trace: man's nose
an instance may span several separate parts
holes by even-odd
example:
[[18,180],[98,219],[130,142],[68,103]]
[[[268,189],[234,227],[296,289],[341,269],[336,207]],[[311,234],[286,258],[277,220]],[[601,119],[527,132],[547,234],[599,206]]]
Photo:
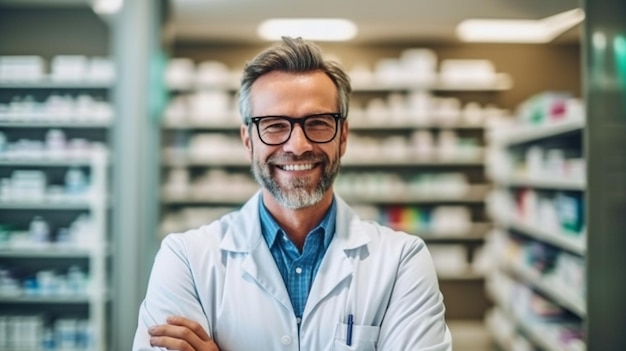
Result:
[[304,153],[313,149],[312,143],[307,139],[303,129],[300,124],[295,124],[292,131],[291,135],[288,141],[284,145],[284,149],[296,155],[300,155]]

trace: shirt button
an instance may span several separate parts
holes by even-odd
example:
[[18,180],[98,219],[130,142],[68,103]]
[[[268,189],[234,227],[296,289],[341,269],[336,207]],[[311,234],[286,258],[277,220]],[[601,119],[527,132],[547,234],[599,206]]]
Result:
[[287,345],[291,344],[291,338],[288,336],[286,335],[281,338],[281,342],[285,345]]
[[297,274],[301,274],[302,273],[302,269],[301,267],[297,267],[295,270],[295,271]]
[[301,323],[301,319],[302,318],[298,317],[296,319],[297,324],[300,324]]

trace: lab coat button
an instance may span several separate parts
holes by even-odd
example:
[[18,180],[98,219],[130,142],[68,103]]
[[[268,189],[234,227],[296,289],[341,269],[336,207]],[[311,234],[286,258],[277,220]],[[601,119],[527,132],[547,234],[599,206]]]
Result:
[[285,335],[286,336],[283,336],[281,340],[284,345],[288,345],[291,344],[291,338],[289,336]]

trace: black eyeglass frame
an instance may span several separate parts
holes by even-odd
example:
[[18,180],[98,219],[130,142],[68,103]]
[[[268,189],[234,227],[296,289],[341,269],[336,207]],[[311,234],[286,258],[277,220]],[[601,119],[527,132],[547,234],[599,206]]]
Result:
[[[339,113],[319,113],[297,118],[285,116],[273,115],[260,116],[250,117],[248,120],[248,125],[255,124],[260,141],[269,146],[278,146],[284,144],[289,141],[294,129],[294,124],[299,124],[305,136],[311,143],[322,144],[328,143],[335,139],[340,128],[340,124],[339,122],[344,120],[343,116]],[[279,118],[288,121],[290,124],[290,129],[289,134],[283,142],[279,143],[268,143],[263,140],[259,126],[260,121],[266,118]],[[321,142],[310,139],[306,131],[305,122],[310,118],[318,117],[321,116],[332,116],[335,121],[335,131],[332,137],[331,137],[326,141]]]

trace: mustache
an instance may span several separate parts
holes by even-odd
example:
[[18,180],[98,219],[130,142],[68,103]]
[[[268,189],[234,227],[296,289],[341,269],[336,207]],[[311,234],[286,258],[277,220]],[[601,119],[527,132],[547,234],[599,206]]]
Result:
[[301,155],[296,155],[292,153],[285,153],[271,156],[267,161],[269,163],[278,163],[303,162],[319,163],[320,162],[329,162],[328,157],[324,154],[317,154],[317,155],[310,151],[308,151]]

